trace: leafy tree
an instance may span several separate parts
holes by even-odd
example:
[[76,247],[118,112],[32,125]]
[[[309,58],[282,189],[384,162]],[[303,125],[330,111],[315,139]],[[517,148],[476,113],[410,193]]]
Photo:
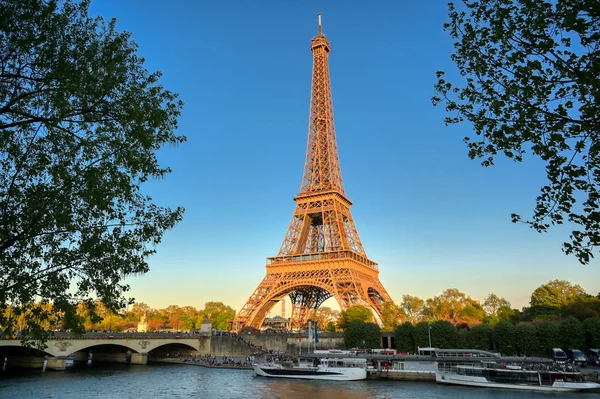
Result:
[[502,305],[498,310],[497,315],[498,321],[505,321],[510,322],[514,324],[515,323],[519,320],[519,313],[517,310],[513,309],[509,306]]
[[52,303],[44,302],[32,302],[19,306],[10,306],[6,304],[1,315],[6,320],[13,320],[13,325],[2,330],[0,336],[9,337],[16,337],[16,332],[20,333],[29,329],[35,329],[35,332],[41,334],[46,330],[53,329],[60,327],[61,320],[56,317],[56,313],[53,309]]
[[540,286],[532,293],[530,303],[534,314],[538,316],[552,316],[560,313],[563,307],[581,297],[585,292],[581,286],[577,285],[572,285],[570,282],[562,280],[554,280]]
[[415,348],[415,344],[413,339],[414,333],[414,327],[412,323],[407,321],[402,324],[397,326],[395,330],[395,344],[397,351],[409,353],[414,352]]
[[406,318],[406,320],[412,323],[417,323],[423,319],[423,312],[425,308],[425,301],[422,299],[415,296],[407,295],[402,295],[402,302],[399,306],[403,314]]
[[77,306],[79,315],[85,314],[90,323],[88,328],[86,325],[86,329],[99,330],[97,329],[103,330],[102,324],[103,320],[110,316],[114,310],[107,308],[101,301],[97,300],[90,302],[82,302]]
[[431,323],[431,338],[432,346],[440,348],[456,348],[457,332],[455,326],[451,323],[445,320],[439,320]]
[[346,348],[353,348],[370,349],[379,348],[381,343],[380,327],[376,324],[359,320],[352,320],[344,330],[344,340]]
[[139,321],[143,318],[141,317],[146,317],[146,321],[148,318],[153,313],[153,309],[152,309],[145,303],[141,302],[137,302],[133,304],[133,305],[130,312],[133,316],[135,321]]
[[[111,310],[123,308],[127,302],[124,296],[129,287],[122,282],[126,276],[144,274],[148,269],[147,258],[153,254],[165,231],[171,229],[182,218],[183,208],[173,210],[156,205],[141,191],[143,183],[152,178],[164,178],[171,170],[160,166],[155,152],[166,144],[177,145],[186,139],[174,133],[182,104],[174,93],[164,89],[159,83],[160,73],[149,73],[129,33],[116,31],[114,22],[88,16],[89,1],[74,2],[70,0],[6,0],[0,3],[0,161],[0,303],[12,303],[14,308],[25,307],[35,299],[52,303],[56,317],[73,313],[79,298],[98,298]],[[28,321],[22,336],[43,338],[40,327],[50,315],[41,313]],[[0,329],[10,329],[16,320],[1,318]]]
[[413,333],[413,342],[416,347],[430,347],[429,338],[429,333],[430,323],[423,321],[418,323],[414,326]]
[[390,301],[385,303],[383,309],[381,317],[383,327],[383,331],[394,331],[400,321],[405,318],[402,309],[398,306],[392,301]]
[[470,327],[468,338],[469,346],[471,348],[483,350],[489,350],[492,346],[492,327],[487,324],[480,324]]
[[483,304],[483,307],[487,315],[493,316],[497,315],[500,308],[505,307],[510,308],[511,304],[505,298],[497,296],[497,295],[492,293],[488,295]]
[[561,347],[561,341],[559,329],[558,325],[547,320],[542,322],[536,326],[536,334],[537,332],[539,350],[540,350],[549,356],[552,352],[552,348]]
[[589,318],[584,321],[583,324],[585,332],[585,336],[586,340],[587,348],[596,348],[600,347],[600,317],[592,317],[594,318]]
[[335,320],[336,316],[338,312],[333,310],[328,307],[320,307],[315,309],[310,312],[310,319],[317,322],[319,326],[327,326],[329,322]]
[[221,302],[207,302],[202,312],[199,312],[202,318],[203,318],[206,314],[211,322],[213,328],[225,330],[229,328],[231,322],[235,317],[236,313],[234,309],[227,305],[225,305]]
[[471,323],[475,323],[482,320],[485,315],[485,312],[479,303],[457,289],[451,288],[446,290],[440,295],[427,300],[424,313],[429,320],[447,320],[456,323],[464,322]]
[[598,317],[600,314],[600,299],[592,296],[586,295],[581,296],[565,306],[562,313],[564,317],[568,317],[572,316],[575,317],[581,321],[583,321],[589,318]]
[[533,324],[529,323],[519,323],[515,328],[514,335],[515,349],[523,355],[531,355],[531,353],[537,350],[539,345],[537,339],[536,328]]
[[195,307],[189,306],[185,306],[181,308],[181,314],[180,318],[182,325],[181,327],[185,330],[188,331],[191,329],[199,328],[200,324],[198,320],[199,312]]
[[454,347],[461,349],[472,349],[472,348],[469,344],[469,332],[470,334],[469,328],[457,328],[456,331],[456,346]]
[[83,302],[77,303],[76,312],[83,324],[83,330],[86,331],[91,330],[94,323],[101,320],[96,314],[94,319],[89,311],[87,304]]
[[148,321],[148,331],[158,331],[162,330],[166,328],[165,323],[165,321],[161,318],[153,318]]
[[503,354],[510,355],[514,354],[517,345],[515,343],[515,326],[507,321],[502,321],[494,326],[492,337],[494,342],[495,348]]
[[583,348],[585,344],[585,331],[583,326],[581,322],[577,319],[573,317],[569,317],[559,325],[559,331],[560,337],[562,344],[565,348]]
[[424,308],[425,301],[422,299],[414,296],[408,295],[403,295],[402,298],[403,298],[402,302],[400,306],[407,320],[412,323],[416,323],[422,320]]
[[336,332],[336,327],[334,322],[333,321],[329,321],[326,326],[325,330],[326,332],[330,332],[332,333]]
[[361,305],[353,305],[345,310],[341,311],[338,317],[337,323],[337,327],[343,330],[352,322],[355,321],[370,322],[374,319],[371,310]]
[[107,331],[122,331],[123,325],[121,317],[117,314],[109,310],[109,312],[102,320],[99,326],[100,330]]
[[458,315],[459,319],[458,322],[469,324],[467,325],[477,324],[482,321],[485,317],[485,311],[481,304],[477,300],[467,297],[465,301],[465,305],[463,309],[459,311]]
[[[545,161],[548,182],[541,190],[532,219],[525,222],[539,232],[545,232],[553,225],[568,221],[576,226],[563,248],[565,254],[574,254],[581,263],[587,264],[593,255],[593,248],[600,243],[600,222],[598,210],[600,206],[600,146],[598,142],[600,122],[600,66],[600,13],[597,0],[521,0],[517,1],[493,0],[463,0],[465,7],[460,9],[449,3],[450,22],[444,26],[454,40],[455,52],[452,57],[462,77],[462,84],[452,83],[439,70],[434,105],[443,103],[449,115],[446,119],[447,125],[470,121],[478,138],[465,137],[471,159],[483,158],[482,166],[492,166],[498,153],[520,163],[528,153]],[[521,220],[520,215],[512,214],[513,223]],[[582,205],[575,207],[576,199]]]
[[162,311],[166,316],[168,321],[167,322],[167,328],[174,330],[180,330],[183,326],[181,319],[183,312],[181,307],[177,305],[170,305]]

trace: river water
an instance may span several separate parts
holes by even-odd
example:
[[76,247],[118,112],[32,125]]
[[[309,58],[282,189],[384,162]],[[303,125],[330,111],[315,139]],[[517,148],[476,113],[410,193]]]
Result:
[[171,398],[242,399],[251,398],[312,399],[377,399],[408,398],[437,399],[462,398],[468,399],[485,398],[511,399],[538,398],[566,398],[571,397],[598,398],[598,394],[566,394],[538,393],[446,386],[423,382],[379,381],[344,382],[304,381],[256,377],[252,370],[215,369],[189,365],[155,364],[144,366],[111,364],[107,365],[73,367],[61,372],[48,371],[43,374],[39,371],[16,374],[0,373],[0,398],[58,398],[62,399],[77,398],[124,398],[140,399]]

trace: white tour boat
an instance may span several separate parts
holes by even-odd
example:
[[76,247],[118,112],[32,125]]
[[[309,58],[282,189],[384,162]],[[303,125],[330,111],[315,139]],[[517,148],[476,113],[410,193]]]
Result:
[[366,363],[366,359],[362,358],[301,358],[298,359],[298,363],[285,362],[279,363],[267,363],[263,364],[257,363],[253,364],[253,368],[258,376],[281,378],[308,379],[315,380],[346,381],[364,380],[367,376]]
[[506,368],[489,367],[485,366],[456,366],[456,372],[436,372],[436,379],[437,383],[478,387],[514,389],[518,390],[568,392],[571,391],[587,391],[600,390],[600,384],[593,382],[588,382],[583,380],[583,376],[578,372],[564,372],[544,371]]

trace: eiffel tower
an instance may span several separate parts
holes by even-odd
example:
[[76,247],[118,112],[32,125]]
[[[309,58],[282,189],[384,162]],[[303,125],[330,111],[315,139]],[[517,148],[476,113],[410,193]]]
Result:
[[333,296],[343,311],[353,305],[364,305],[380,316],[385,302],[392,300],[379,280],[378,265],[368,258],[361,242],[350,212],[351,201],[346,197],[339,162],[334,123],[328,64],[330,45],[322,32],[321,15],[319,14],[318,34],[312,39],[313,67],[308,140],[304,171],[300,193],[295,197],[296,207],[284,240],[277,256],[268,258],[266,268],[267,274],[240,311],[233,322],[233,330],[238,331],[247,326],[259,328],[274,305],[289,295],[292,305],[290,325],[293,330],[306,326],[310,310],[318,308],[323,302]]

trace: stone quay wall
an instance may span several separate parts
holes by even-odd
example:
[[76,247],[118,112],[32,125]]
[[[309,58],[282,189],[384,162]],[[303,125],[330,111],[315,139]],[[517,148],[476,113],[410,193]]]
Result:
[[[246,341],[251,343],[266,350],[279,351],[289,355],[298,354],[300,350],[305,354],[308,350],[308,340],[305,335],[299,340],[297,334],[241,334],[240,336]],[[315,346],[315,342],[311,343],[310,350],[345,349],[343,334],[339,333],[324,333],[318,336],[319,341]]]

